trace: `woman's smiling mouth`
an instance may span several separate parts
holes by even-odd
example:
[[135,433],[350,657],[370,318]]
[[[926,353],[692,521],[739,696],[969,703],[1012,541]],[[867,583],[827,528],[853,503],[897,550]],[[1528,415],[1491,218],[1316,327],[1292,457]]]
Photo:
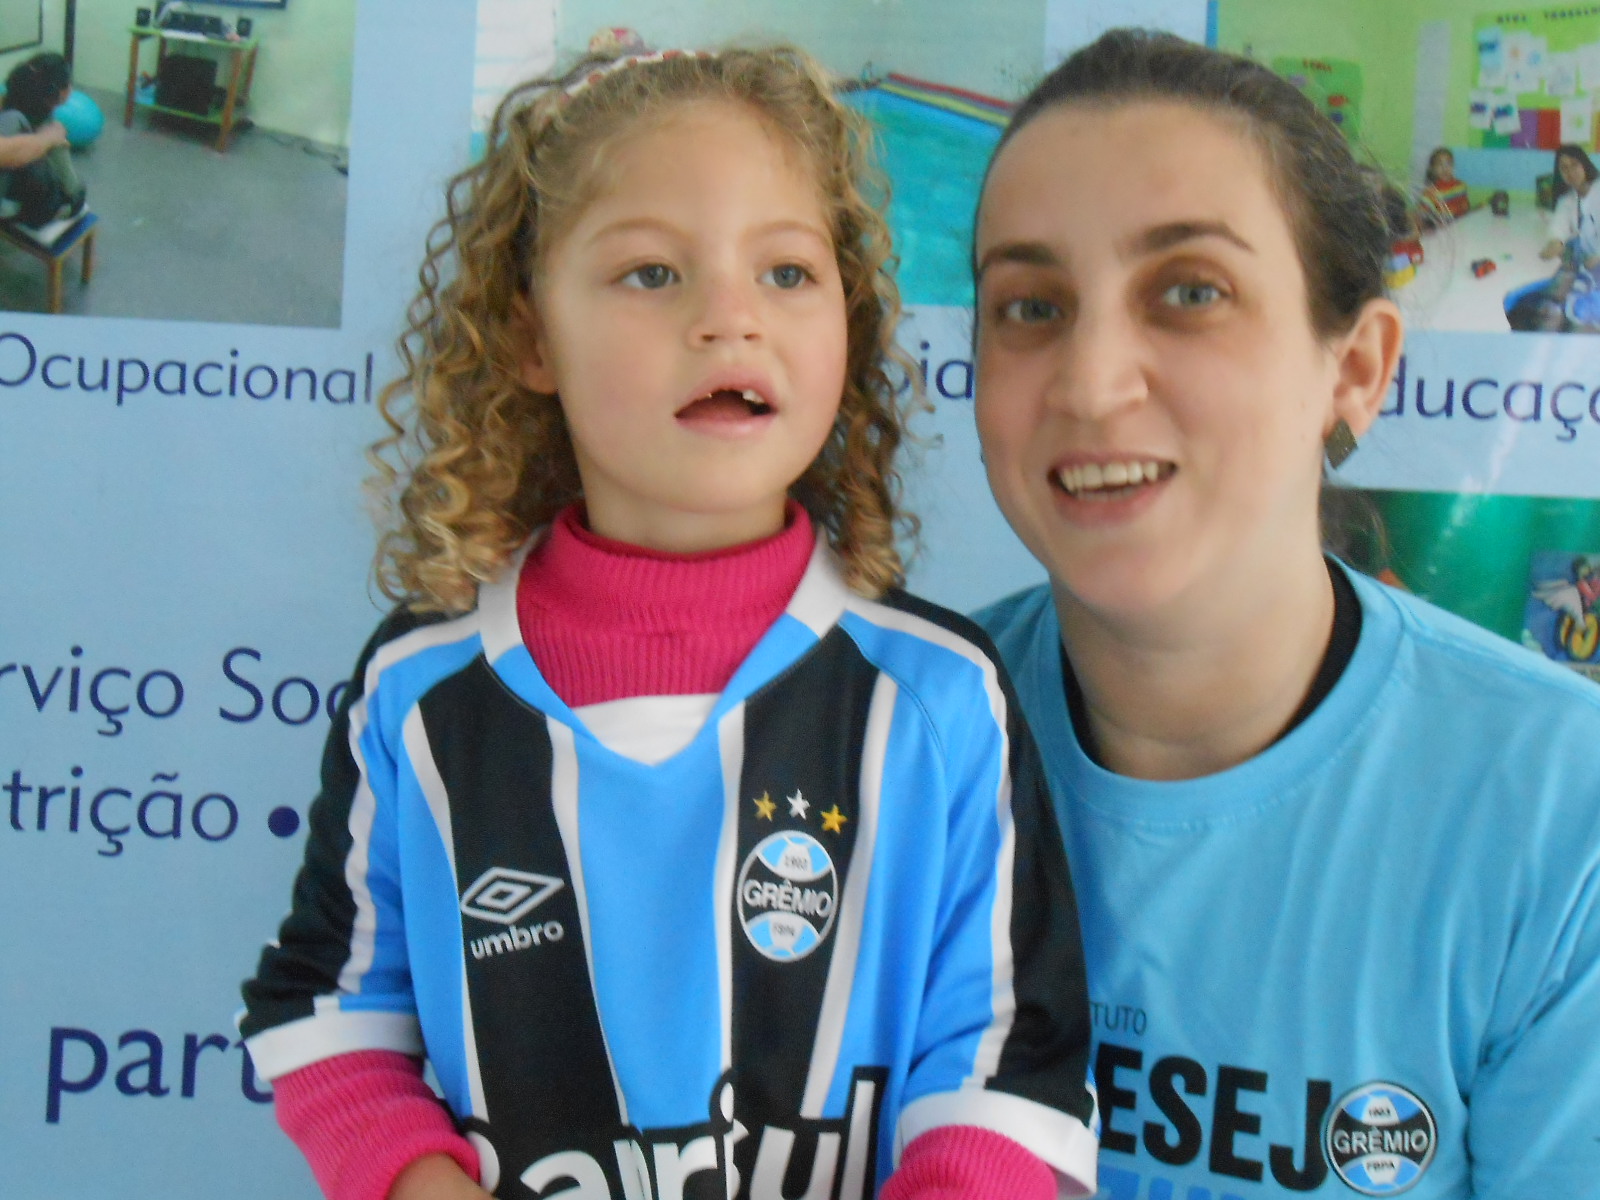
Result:
[[1129,459],[1104,462],[1090,462],[1057,468],[1052,474],[1053,483],[1075,499],[1120,499],[1132,494],[1135,489],[1169,479],[1177,470],[1176,464],[1155,459]]

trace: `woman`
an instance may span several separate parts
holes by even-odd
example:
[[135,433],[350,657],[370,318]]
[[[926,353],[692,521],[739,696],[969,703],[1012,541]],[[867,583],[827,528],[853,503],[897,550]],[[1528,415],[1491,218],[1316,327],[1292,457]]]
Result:
[[1600,192],[1592,187],[1600,174],[1585,150],[1574,144],[1560,146],[1555,153],[1553,173],[1555,206],[1550,223],[1549,239],[1540,252],[1540,257],[1548,260],[1560,258],[1572,246],[1575,267],[1590,269],[1600,266]]
[[1095,1023],[1103,1186],[1112,1197],[1397,1194],[1456,1199],[1591,1195],[1600,1174],[1600,792],[1600,691],[1516,648],[1323,557],[1317,528],[1322,455],[1339,461],[1377,417],[1402,345],[1401,317],[1381,289],[1388,234],[1379,195],[1338,134],[1296,91],[1260,66],[1162,36],[1117,30],[1064,62],[1016,111],[986,179],[976,230],[978,419],[992,489],[1010,522],[1051,579],[981,614],[1007,661],[1053,778],[1082,911]]

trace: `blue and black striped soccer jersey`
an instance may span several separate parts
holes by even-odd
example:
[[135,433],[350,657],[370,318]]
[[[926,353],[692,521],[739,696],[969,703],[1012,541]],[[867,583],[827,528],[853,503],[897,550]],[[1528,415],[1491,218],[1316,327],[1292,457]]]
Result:
[[1059,1171],[1065,1195],[1094,1190],[1095,1116],[1088,1072],[1088,1011],[1076,912],[1061,840],[1032,741],[989,642],[968,621],[898,592],[872,603],[850,593],[821,543],[792,602],[739,669],[691,743],[654,765],[608,750],[546,685],[518,635],[514,570],[482,591],[477,610],[454,620],[391,616],[366,648],[349,704],[331,734],[292,911],[249,984],[242,1027],[258,1070],[268,1079],[341,1052],[382,1048],[428,1055],[450,1108],[483,1157],[486,1185],[501,1197],[637,1200],[749,1197],[860,1200],[875,1193],[904,1143],[930,1128],[953,1124],[985,1126],[1019,1141]]

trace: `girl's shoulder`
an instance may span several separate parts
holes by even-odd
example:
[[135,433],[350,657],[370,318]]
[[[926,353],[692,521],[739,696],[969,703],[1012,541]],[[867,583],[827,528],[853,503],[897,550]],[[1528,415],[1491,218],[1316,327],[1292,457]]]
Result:
[[1000,653],[984,628],[970,617],[900,589],[892,589],[876,600],[854,599],[848,605],[842,625],[868,659],[928,707],[944,707],[954,700],[963,703],[977,698],[1007,708],[1011,687]]
[[481,623],[475,609],[465,614],[420,611],[403,604],[386,613],[364,645],[352,673],[349,695],[352,700],[376,691],[385,678],[404,679],[407,690],[415,691],[427,676],[432,682],[459,669],[461,660],[477,656],[481,643]]

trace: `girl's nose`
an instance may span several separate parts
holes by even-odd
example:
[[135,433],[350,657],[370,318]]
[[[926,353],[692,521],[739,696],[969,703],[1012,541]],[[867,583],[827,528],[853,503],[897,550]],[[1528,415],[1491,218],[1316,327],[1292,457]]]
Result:
[[732,277],[714,277],[703,280],[698,290],[698,307],[689,330],[691,342],[702,345],[726,341],[750,341],[759,339],[762,329],[755,283]]

